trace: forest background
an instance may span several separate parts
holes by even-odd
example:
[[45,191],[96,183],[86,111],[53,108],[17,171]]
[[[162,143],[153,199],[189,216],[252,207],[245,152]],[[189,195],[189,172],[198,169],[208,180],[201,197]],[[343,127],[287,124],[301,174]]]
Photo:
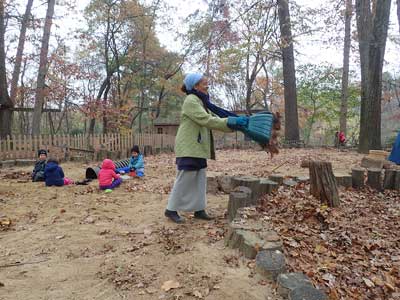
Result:
[[[349,142],[364,148],[379,148],[378,144],[390,143],[400,128],[399,63],[400,59],[399,12],[396,1],[335,0],[317,1],[303,0],[289,1],[286,18],[282,18],[285,8],[282,1],[233,0],[203,1],[168,1],[100,0],[68,1],[13,0],[2,2],[1,21],[4,31],[4,68],[0,68],[0,84],[8,91],[0,96],[1,135],[14,134],[80,134],[138,132],[151,132],[155,121],[177,122],[184,95],[179,91],[185,72],[199,71],[208,75],[211,83],[211,95],[214,102],[231,110],[246,112],[264,109],[282,112],[286,119],[284,137],[288,139],[302,139],[308,144],[330,144],[337,130],[345,131]],[[380,47],[385,55],[381,57],[383,70],[375,72],[381,74],[376,87],[382,93],[377,97],[367,97],[363,83],[362,34],[358,21],[362,6],[368,5],[371,15],[390,13]],[[370,123],[379,124],[379,132],[367,130],[372,116],[367,117],[364,106],[380,105],[379,118]],[[292,47],[294,63],[291,94],[285,50]],[[385,29],[385,23],[374,25],[371,20],[370,31]],[[378,139],[363,146],[363,141],[370,140],[369,133]],[[285,30],[285,21],[290,29],[290,37]],[[371,98],[375,103],[363,103]]]

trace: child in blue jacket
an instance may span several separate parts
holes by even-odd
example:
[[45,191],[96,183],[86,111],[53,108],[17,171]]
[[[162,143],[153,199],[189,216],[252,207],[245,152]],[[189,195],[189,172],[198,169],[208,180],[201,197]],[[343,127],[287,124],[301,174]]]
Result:
[[143,156],[140,152],[138,145],[134,145],[131,150],[131,156],[129,165],[126,167],[116,169],[117,173],[126,173],[133,172],[139,177],[143,177],[144,175],[144,160]]
[[72,184],[74,182],[70,179],[65,177],[64,173],[62,169],[58,164],[58,161],[55,159],[49,159],[47,162],[44,172],[45,182],[46,186],[60,186]]

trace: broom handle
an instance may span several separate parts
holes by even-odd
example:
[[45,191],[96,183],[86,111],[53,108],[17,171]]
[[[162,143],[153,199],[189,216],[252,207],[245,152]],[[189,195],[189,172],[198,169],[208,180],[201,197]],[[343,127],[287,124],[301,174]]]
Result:
[[271,173],[272,173],[287,163],[289,161],[285,161],[279,165],[272,170],[271,169]]

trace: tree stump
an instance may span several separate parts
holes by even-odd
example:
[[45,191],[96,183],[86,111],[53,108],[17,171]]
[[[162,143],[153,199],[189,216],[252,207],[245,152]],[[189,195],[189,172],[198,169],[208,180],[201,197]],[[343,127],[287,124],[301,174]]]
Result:
[[232,176],[222,175],[223,176],[218,176],[218,181],[221,191],[225,193],[229,193],[232,192],[233,189]]
[[352,176],[350,175],[335,175],[335,178],[338,186],[342,186],[346,188],[348,188],[352,187]]
[[292,179],[287,179],[283,180],[283,185],[287,187],[293,187],[297,185],[297,182]]
[[320,199],[321,203],[325,203],[330,207],[338,207],[340,203],[339,198],[337,184],[332,169],[332,165],[330,162],[318,161],[311,161],[309,169],[310,175],[310,193],[317,198]]
[[382,169],[384,162],[384,160],[380,159],[373,158],[369,157],[364,157],[361,162],[361,167],[368,168],[373,168]]
[[393,189],[396,190],[400,190],[400,170],[396,170],[396,173],[394,183]]
[[[252,200],[252,194],[251,192],[241,191],[238,191],[230,193],[229,197],[228,206],[228,220],[231,221],[236,217],[237,210],[242,207],[251,206],[253,201]],[[247,188],[245,187],[241,187],[245,189]]]
[[382,180],[381,175],[382,170],[381,169],[371,168],[373,169],[368,169],[367,176],[367,184],[371,187],[379,191],[383,190],[382,189]]
[[282,185],[284,180],[284,176],[281,174],[271,174],[269,177],[270,180],[275,182],[279,184],[280,185]]
[[324,293],[320,290],[313,288],[315,287],[309,286],[303,286],[295,289],[289,293],[289,300],[305,300],[303,299],[312,300],[328,300],[328,298],[325,293]]
[[364,168],[356,167],[354,168],[352,168],[352,184],[353,188],[362,188],[365,184],[365,170]]
[[394,189],[394,187],[396,176],[396,170],[392,169],[387,169],[385,170],[384,179],[383,188],[386,189]]
[[264,277],[270,280],[276,280],[279,274],[283,273],[286,269],[285,262],[285,258],[282,252],[278,250],[270,251],[264,250],[257,253],[256,259],[256,271]]
[[218,192],[219,188],[219,186],[217,176],[213,175],[209,175],[211,176],[207,176],[207,193],[216,194]]
[[275,182],[265,178],[261,178],[259,182],[259,186],[255,193],[257,193],[255,197],[258,199],[264,196],[265,195],[270,194],[278,189],[278,184]]
[[299,287],[306,286],[311,286],[312,288],[312,284],[309,279],[305,274],[301,273],[282,273],[284,274],[280,274],[277,278],[277,284],[278,286],[277,290],[280,295],[284,298],[288,298],[289,293],[295,289]]
[[258,178],[249,176],[243,176],[239,177],[233,177],[232,180],[233,187],[241,186],[248,187],[252,192],[252,194],[251,198],[253,202],[252,203],[253,205],[257,204],[260,186],[259,185],[260,181]]

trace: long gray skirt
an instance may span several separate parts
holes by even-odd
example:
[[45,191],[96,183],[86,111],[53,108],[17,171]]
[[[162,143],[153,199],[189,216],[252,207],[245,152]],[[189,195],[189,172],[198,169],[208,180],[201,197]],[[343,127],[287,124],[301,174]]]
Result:
[[204,210],[206,207],[206,168],[195,171],[178,170],[177,176],[173,187],[172,191],[168,200],[167,209],[171,211],[190,211],[188,212]]

